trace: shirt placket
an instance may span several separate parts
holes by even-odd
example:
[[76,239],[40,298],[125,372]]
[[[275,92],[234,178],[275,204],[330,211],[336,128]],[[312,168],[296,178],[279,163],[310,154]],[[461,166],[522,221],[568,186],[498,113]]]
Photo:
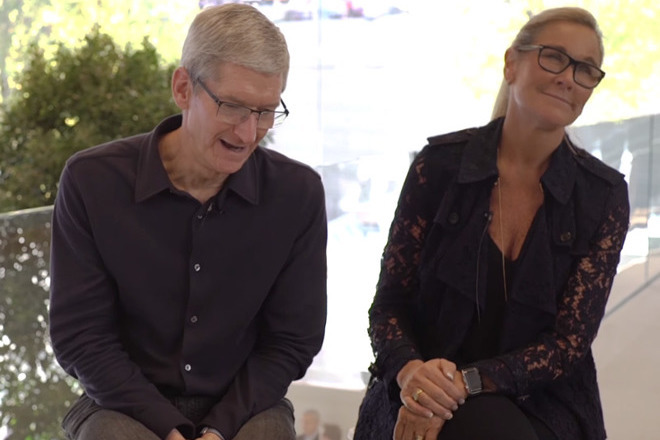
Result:
[[202,244],[204,243],[204,226],[209,217],[213,215],[214,207],[214,202],[210,200],[207,204],[201,205],[195,214],[192,220],[192,226],[191,246],[189,264],[189,291],[188,304],[186,310],[185,321],[186,319],[183,342],[181,366],[182,365],[184,381],[188,382],[191,374],[194,374],[195,367],[194,363],[195,353],[191,353],[190,347],[187,347],[186,341],[191,341],[191,333],[195,333],[201,325],[200,316],[201,302],[199,299],[202,294],[202,289],[204,273],[208,262],[205,257]]

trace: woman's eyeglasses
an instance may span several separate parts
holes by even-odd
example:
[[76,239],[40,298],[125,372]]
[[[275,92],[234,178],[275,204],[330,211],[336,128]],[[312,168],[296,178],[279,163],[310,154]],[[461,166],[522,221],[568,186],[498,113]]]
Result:
[[553,47],[542,45],[523,45],[515,48],[520,51],[531,51],[538,50],[538,63],[541,68],[551,73],[558,74],[566,70],[569,66],[573,66],[573,78],[576,83],[584,88],[591,89],[595,88],[605,76],[605,72],[593,65],[585,62],[575,60],[563,51]]

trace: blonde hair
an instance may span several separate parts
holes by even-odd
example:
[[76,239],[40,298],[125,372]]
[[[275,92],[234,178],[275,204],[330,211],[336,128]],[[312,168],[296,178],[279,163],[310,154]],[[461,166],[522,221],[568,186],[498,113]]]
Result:
[[217,74],[217,70],[220,64],[229,62],[267,74],[283,74],[283,90],[285,87],[289,69],[290,58],[285,38],[277,26],[253,6],[237,3],[232,3],[219,6],[207,7],[197,14],[190,27],[182,49],[181,64],[193,79],[201,78],[205,79]]
[[[545,10],[531,17],[527,23],[523,26],[509,48],[513,48],[524,45],[534,44],[537,36],[548,24],[560,21],[579,24],[587,26],[595,32],[598,40],[601,58],[601,61],[604,55],[604,49],[602,33],[594,16],[586,10],[578,7],[560,7]],[[491,117],[494,119],[505,116],[507,110],[509,93],[509,86],[505,79],[503,79],[497,96],[495,102]]]

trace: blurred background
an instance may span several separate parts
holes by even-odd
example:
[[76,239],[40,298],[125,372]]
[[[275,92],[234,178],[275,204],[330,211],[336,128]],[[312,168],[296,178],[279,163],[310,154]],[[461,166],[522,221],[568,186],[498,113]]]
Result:
[[[413,155],[423,147],[428,136],[487,123],[502,76],[504,52],[530,14],[568,2],[532,0],[472,0],[465,2],[436,2],[417,0],[246,0],[276,22],[288,40],[292,64],[284,99],[292,113],[284,125],[271,132],[265,145],[313,166],[324,177],[329,225],[328,323],[325,344],[305,377],[292,385],[289,394],[297,409],[298,429],[302,432],[303,411],[318,410],[318,425],[328,438],[350,438],[372,357],[367,332],[367,311],[373,297],[383,246],[403,179]],[[47,338],[49,233],[51,209],[64,160],[76,150],[150,129],[162,118],[177,111],[169,95],[169,77],[178,60],[188,25],[199,10],[223,1],[144,0],[0,1],[0,439],[60,439],[59,420],[80,390],[55,364]],[[652,314],[659,309],[660,185],[660,4],[654,0],[570,2],[588,9],[598,18],[605,37],[605,78],[570,131],[576,143],[626,175],[629,185],[632,213],[630,229],[605,320],[594,348],[599,369],[607,426],[611,439],[652,439],[651,399],[660,395],[653,372],[660,366],[660,358],[648,348],[660,333]],[[638,385],[625,382],[633,359]]]

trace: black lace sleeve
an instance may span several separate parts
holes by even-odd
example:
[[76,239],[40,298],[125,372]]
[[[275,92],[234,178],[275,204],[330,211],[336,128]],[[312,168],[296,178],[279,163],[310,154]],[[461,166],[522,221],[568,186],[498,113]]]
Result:
[[629,208],[627,186],[623,181],[614,188],[607,203],[604,217],[591,241],[591,246],[588,254],[576,262],[575,270],[569,278],[563,295],[559,300],[557,314],[553,331],[540,335],[536,343],[494,359],[484,360],[476,363],[489,386],[488,391],[520,396],[528,394],[531,390],[563,375],[578,361],[584,358],[589,351],[603,317],[607,301],[620,257],[620,253],[627,233],[629,221]]
[[375,375],[389,382],[407,361],[421,358],[409,327],[408,311],[413,298],[418,289],[417,270],[427,229],[431,225],[434,213],[430,201],[430,190],[427,176],[426,155],[424,149],[413,162],[404,183],[381,261],[381,271],[373,304],[369,312],[370,322],[369,333],[376,360],[371,369]]

